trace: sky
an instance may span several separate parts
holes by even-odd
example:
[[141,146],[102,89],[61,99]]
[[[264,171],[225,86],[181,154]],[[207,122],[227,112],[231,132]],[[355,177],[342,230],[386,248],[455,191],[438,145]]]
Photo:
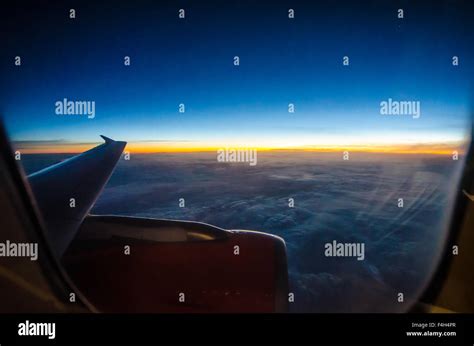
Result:
[[[127,148],[136,152],[187,151],[213,150],[224,147],[252,147],[266,149],[332,150],[349,149],[363,151],[449,153],[468,139],[473,97],[474,25],[471,21],[472,3],[458,1],[432,2],[391,1],[205,1],[117,1],[19,2],[2,10],[0,66],[0,111],[11,139],[25,152],[79,152],[100,143],[100,134],[129,143]],[[380,103],[389,99],[420,102],[421,115],[417,120],[410,116],[385,116],[380,114]],[[55,114],[55,102],[65,99],[76,101],[95,101],[95,117]],[[288,19],[288,8],[295,9],[295,19]],[[76,9],[76,19],[69,18],[69,8]],[[14,58],[21,55],[22,66],[15,66]],[[186,18],[178,18],[179,8],[185,9]],[[295,113],[288,113],[288,103],[294,103]],[[459,66],[452,65],[452,56],[459,57]],[[124,55],[131,58],[130,66],[124,66]],[[186,105],[184,114],[177,111],[180,103]],[[349,66],[343,66],[343,56],[349,56]],[[398,18],[398,8],[403,8],[404,19]],[[234,56],[240,57],[240,66],[234,66]]]

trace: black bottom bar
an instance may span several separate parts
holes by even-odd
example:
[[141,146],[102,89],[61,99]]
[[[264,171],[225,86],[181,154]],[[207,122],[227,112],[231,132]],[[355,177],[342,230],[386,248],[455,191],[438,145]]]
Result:
[[[474,345],[474,315],[470,314],[280,314],[224,315],[220,314],[196,315],[176,314],[172,315],[150,314],[129,315],[109,314],[18,314],[16,315],[0,315],[0,344],[86,344],[143,344],[147,343],[160,344],[194,344],[198,343],[215,344],[249,343],[268,344],[298,344],[302,343],[319,344],[424,344]],[[19,324],[28,321],[30,328],[32,323],[55,323],[55,339],[48,339],[48,335],[38,336],[19,336]]]

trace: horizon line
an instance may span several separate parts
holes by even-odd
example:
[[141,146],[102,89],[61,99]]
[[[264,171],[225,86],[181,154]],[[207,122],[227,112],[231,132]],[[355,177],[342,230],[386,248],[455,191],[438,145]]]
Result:
[[[347,151],[350,152],[380,154],[414,154],[437,155],[452,155],[455,151],[460,155],[464,154],[465,150],[465,143],[448,144],[444,143],[428,144],[377,145],[318,146],[281,147],[247,146],[231,145],[221,146],[185,147],[167,146],[169,147],[158,147],[138,146],[132,142],[127,144],[124,151],[135,154],[164,154],[205,153],[216,152],[220,150],[255,150],[263,152],[303,152],[334,153]],[[102,143],[78,145],[72,145],[67,148],[56,146],[40,147],[16,147],[13,142],[14,151],[19,151],[23,154],[79,154],[101,144]]]

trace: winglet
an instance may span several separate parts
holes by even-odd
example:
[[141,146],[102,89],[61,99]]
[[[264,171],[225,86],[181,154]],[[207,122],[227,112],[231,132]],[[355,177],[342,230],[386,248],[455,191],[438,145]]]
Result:
[[[93,206],[110,177],[127,143],[123,141],[115,141],[105,136],[101,136],[106,142],[85,152],[67,159],[28,176],[29,182],[35,196],[36,203],[42,215],[52,245],[57,255],[62,256],[76,235],[83,221]],[[73,209],[69,207],[70,196],[74,196],[76,205]]]
[[109,143],[116,142],[110,138],[103,135],[100,135],[100,137],[106,142],[104,143]]

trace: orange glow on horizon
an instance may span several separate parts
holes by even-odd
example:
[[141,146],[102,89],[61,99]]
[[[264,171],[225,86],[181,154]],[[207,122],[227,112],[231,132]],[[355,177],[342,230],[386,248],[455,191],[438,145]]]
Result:
[[[388,144],[367,144],[340,146],[297,146],[293,147],[263,146],[221,145],[194,145],[190,143],[180,143],[134,142],[129,142],[124,151],[136,154],[169,153],[184,153],[215,152],[220,149],[242,149],[249,148],[259,151],[290,151],[331,153],[344,151],[357,152],[396,154],[418,154],[441,155],[452,155],[453,151],[458,151],[459,155],[464,153],[464,147],[463,142],[447,143],[433,143],[386,145]],[[22,148],[20,146],[14,149],[26,154],[76,154],[88,150],[102,143],[78,144],[69,143],[66,145],[48,145],[30,146]]]

